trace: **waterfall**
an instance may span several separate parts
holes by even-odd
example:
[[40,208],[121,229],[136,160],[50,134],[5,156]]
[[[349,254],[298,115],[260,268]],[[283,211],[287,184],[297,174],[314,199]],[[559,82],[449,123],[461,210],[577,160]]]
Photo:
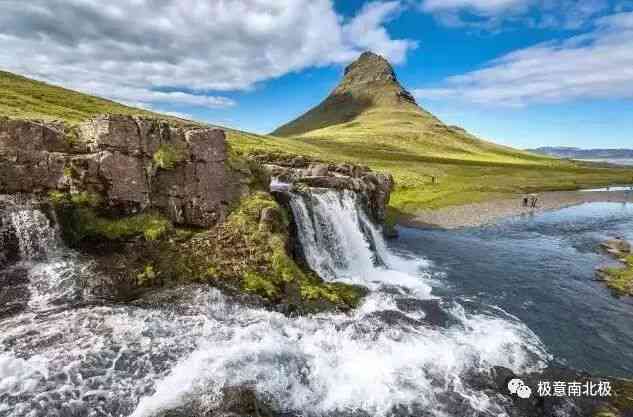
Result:
[[378,259],[377,255],[372,251],[369,236],[362,230],[367,230],[371,226],[358,203],[355,192],[345,191],[340,193],[333,191],[303,193],[291,193],[290,203],[297,226],[299,239],[309,266],[324,278],[332,280],[338,278],[367,274],[374,269]]
[[297,227],[299,241],[308,265],[324,279],[331,281],[341,281],[366,286],[372,289],[378,288],[382,285],[406,285],[421,295],[428,297],[432,288],[426,283],[415,276],[423,266],[428,266],[422,259],[406,260],[395,255],[388,249],[381,230],[367,216],[357,194],[351,191],[338,191],[314,189],[306,192],[289,192],[290,204]]
[[44,258],[59,248],[59,232],[56,225],[43,211],[36,202],[30,201],[21,201],[19,197],[15,198],[3,197],[0,201],[0,218],[0,224],[4,229],[0,235],[1,239],[8,239],[14,235],[18,243],[20,258],[24,260],[31,260]]

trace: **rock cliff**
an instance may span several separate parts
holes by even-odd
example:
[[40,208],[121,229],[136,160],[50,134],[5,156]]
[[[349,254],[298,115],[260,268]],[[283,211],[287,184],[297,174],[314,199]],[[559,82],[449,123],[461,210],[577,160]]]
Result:
[[226,139],[223,130],[195,127],[173,127],[163,121],[129,116],[108,115],[96,118],[72,128],[59,125],[20,120],[0,119],[0,193],[42,193],[56,190],[73,193],[84,192],[102,199],[102,203],[115,214],[128,215],[155,208],[176,224],[205,227],[217,224],[226,216],[230,203],[238,198],[240,193],[239,178],[229,169]]

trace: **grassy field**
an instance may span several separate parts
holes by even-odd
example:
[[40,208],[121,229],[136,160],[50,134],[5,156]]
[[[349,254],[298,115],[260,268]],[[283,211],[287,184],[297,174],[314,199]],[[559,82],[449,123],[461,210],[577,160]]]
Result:
[[[281,138],[245,134],[241,132],[228,132],[234,147],[246,153],[257,151],[277,151],[310,156],[333,162],[352,162],[370,166],[374,169],[392,173],[397,183],[396,191],[392,195],[391,203],[394,213],[403,216],[413,215],[420,209],[437,208],[499,198],[505,198],[516,193],[540,191],[571,190],[612,184],[633,182],[633,169],[616,169],[552,159],[527,156],[523,159],[510,156],[505,157],[494,155],[487,161],[472,157],[461,159],[426,155],[423,148],[416,150],[411,147],[403,149],[368,142],[312,137]],[[436,184],[432,184],[432,177],[436,177]]]
[[[392,196],[392,214],[408,216],[423,208],[434,208],[505,197],[513,193],[528,191],[563,190],[633,182],[633,169],[616,169],[565,161],[534,155],[482,141],[455,127],[446,126],[430,114],[412,104],[397,107],[388,101],[381,105],[363,109],[349,121],[328,126],[291,137],[262,136],[234,130],[226,130],[233,148],[244,153],[277,151],[308,156],[335,162],[351,162],[370,166],[374,169],[393,173],[398,187]],[[0,71],[0,116],[49,120],[63,120],[70,123],[76,123],[102,113],[138,114],[153,117],[166,117],[7,73]],[[432,184],[432,177],[437,178],[437,184]]]

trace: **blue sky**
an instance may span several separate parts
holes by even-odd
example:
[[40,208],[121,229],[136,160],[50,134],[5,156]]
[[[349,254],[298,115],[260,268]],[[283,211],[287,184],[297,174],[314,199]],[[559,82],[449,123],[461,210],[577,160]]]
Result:
[[27,5],[20,1],[8,0],[0,4],[0,68],[139,106],[260,133],[268,132],[319,103],[339,81],[344,67],[365,49],[381,53],[393,62],[402,85],[414,93],[420,104],[449,124],[459,125],[484,138],[521,148],[548,145],[588,147],[633,147],[633,0],[400,0],[378,1],[344,0],[136,0],[113,0],[106,6],[96,0],[34,0]]

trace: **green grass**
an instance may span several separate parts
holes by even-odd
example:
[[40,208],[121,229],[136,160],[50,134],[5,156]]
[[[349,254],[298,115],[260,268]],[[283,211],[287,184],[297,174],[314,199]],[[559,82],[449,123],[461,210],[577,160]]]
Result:
[[624,296],[633,296],[633,255],[630,255],[624,259],[624,266],[620,268],[608,268],[602,271],[603,276],[608,287],[614,291],[617,295]]
[[144,110],[127,106],[111,101],[33,80],[11,73],[0,71],[0,115],[7,116],[11,118],[33,119],[49,121],[63,121],[71,123],[77,123],[98,115],[109,113],[115,114],[138,115],[152,117],[173,118]]
[[[618,169],[541,157],[500,147],[496,152],[483,143],[481,152],[464,153],[454,152],[441,156],[441,151],[430,152],[426,142],[419,142],[415,139],[407,139],[405,133],[398,137],[380,136],[375,132],[357,136],[303,136],[288,138],[254,135],[241,132],[228,131],[229,138],[234,148],[245,153],[262,152],[281,152],[304,155],[333,162],[349,162],[369,166],[373,169],[393,174],[396,181],[396,189],[391,198],[392,211],[403,217],[411,216],[421,209],[433,209],[493,199],[505,198],[516,193],[542,191],[570,190],[633,182],[633,169]],[[432,184],[432,177],[436,177],[438,183]]]

